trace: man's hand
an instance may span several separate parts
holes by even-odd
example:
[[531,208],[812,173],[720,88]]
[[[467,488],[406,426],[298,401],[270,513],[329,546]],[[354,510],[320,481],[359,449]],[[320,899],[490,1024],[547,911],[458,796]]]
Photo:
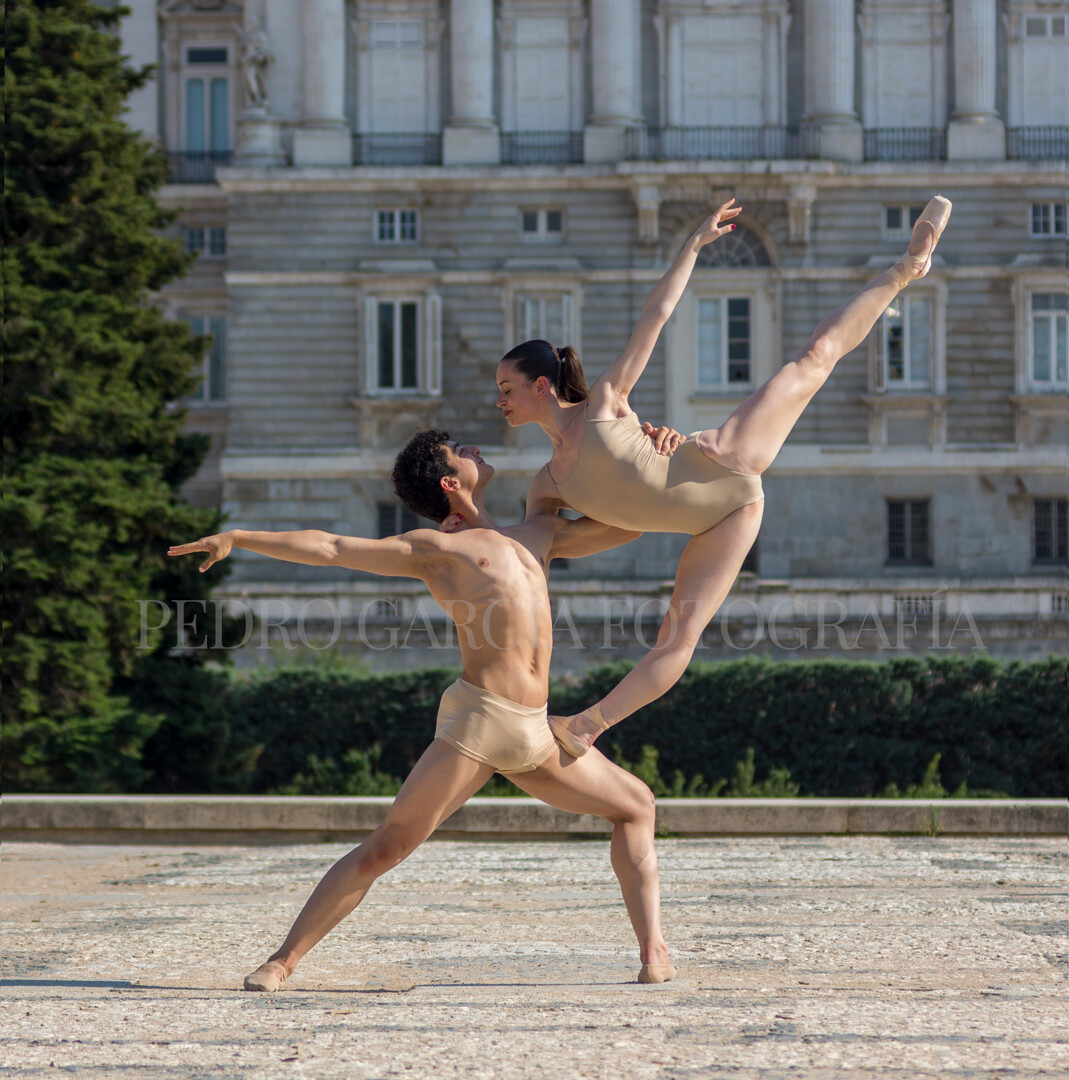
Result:
[[207,552],[210,556],[199,566],[199,571],[203,573],[213,565],[225,558],[230,554],[233,547],[233,536],[231,532],[224,533],[202,538],[191,543],[171,546],[168,551],[168,556],[176,556],[199,552]]
[[688,438],[669,426],[663,426],[655,428],[648,422],[643,422],[642,427],[643,431],[653,440],[656,452],[660,455],[671,456],[680,445]]

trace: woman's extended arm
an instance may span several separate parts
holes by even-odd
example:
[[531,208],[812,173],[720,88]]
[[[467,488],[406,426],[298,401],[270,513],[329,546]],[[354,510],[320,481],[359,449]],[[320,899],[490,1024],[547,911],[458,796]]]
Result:
[[734,225],[720,223],[729,221],[741,212],[741,207],[732,206],[733,199],[718,208],[687,241],[670,268],[648,297],[639,320],[623,352],[591,386],[591,400],[595,399],[595,391],[599,389],[617,399],[625,399],[645,368],[661,330],[675,309],[688,283],[700,248],[734,229]]

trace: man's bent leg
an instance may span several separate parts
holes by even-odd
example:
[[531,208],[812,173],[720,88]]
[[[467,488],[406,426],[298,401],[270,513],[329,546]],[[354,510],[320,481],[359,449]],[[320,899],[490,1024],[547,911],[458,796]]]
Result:
[[509,779],[527,793],[554,807],[573,813],[595,814],[613,823],[611,854],[613,868],[619,880],[630,920],[639,942],[641,964],[670,970],[667,947],[661,931],[659,878],[654,843],[655,798],[649,788],[639,779],[608,760],[596,748],[577,760],[559,751],[534,771],[508,775]]
[[265,975],[276,974],[273,978],[246,981],[268,985],[246,985],[251,989],[276,989],[292,972],[300,959],[360,903],[376,879],[401,862],[447,818],[485,784],[495,770],[466,756],[441,740],[434,740],[415,765],[383,821],[365,841],[334,864],[323,877],[301,911],[281,947],[263,965]]

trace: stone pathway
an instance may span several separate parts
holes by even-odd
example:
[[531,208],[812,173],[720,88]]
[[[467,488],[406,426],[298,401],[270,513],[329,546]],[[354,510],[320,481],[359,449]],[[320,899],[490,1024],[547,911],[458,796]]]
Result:
[[666,933],[683,977],[662,987],[636,985],[637,954],[603,841],[429,843],[377,885],[361,909],[312,952],[280,995],[241,993],[241,978],[276,946],[314,884],[345,845],[173,848],[6,843],[3,850],[3,982],[0,1021],[0,1077],[307,1078],[469,1080],[620,1080],[930,1078],[1069,1077],[1069,973],[1065,894],[1069,859],[1064,839],[821,838],[659,841]]

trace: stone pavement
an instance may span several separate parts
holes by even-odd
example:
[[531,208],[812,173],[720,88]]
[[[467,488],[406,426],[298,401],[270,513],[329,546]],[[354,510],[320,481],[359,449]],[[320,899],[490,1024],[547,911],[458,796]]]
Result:
[[242,993],[239,980],[276,946],[310,889],[346,845],[195,847],[5,844],[3,851],[4,982],[0,1015],[0,1077],[291,1078],[510,1080],[523,1078],[805,1080],[1069,1077],[1069,980],[1065,918],[1067,852],[1064,838],[808,837],[659,840],[665,929],[682,977],[661,987],[636,985],[637,955],[603,841],[429,842],[378,884],[358,911],[308,956],[285,990],[274,996]]

